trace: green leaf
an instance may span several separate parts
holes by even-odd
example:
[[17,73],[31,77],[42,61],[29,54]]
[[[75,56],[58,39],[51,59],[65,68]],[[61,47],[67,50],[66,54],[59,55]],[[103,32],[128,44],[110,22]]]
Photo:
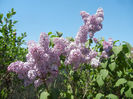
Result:
[[19,21],[14,21],[13,24],[15,24]]
[[10,13],[7,13],[7,17],[8,19],[12,16],[11,15]]
[[93,96],[93,94],[91,92],[89,95],[88,93],[87,99],[91,99]]
[[[58,98],[60,94],[60,92],[58,88],[54,88],[52,87],[50,91],[50,94],[49,99],[58,99]],[[44,97],[44,99],[45,99],[45,98]]]
[[132,46],[128,43],[124,41],[125,42],[122,42],[126,44],[123,44],[123,52],[126,53],[131,53],[131,50]]
[[103,80],[107,77],[108,73],[108,70],[104,69],[103,68],[100,72],[101,76],[102,76]]
[[115,71],[114,70],[116,66],[116,63],[114,62],[110,64],[109,63],[109,67],[111,71]]
[[120,91],[121,95],[122,95],[125,89],[125,87],[124,87],[123,88],[122,87]]
[[129,88],[125,93],[126,97],[131,97],[132,99],[133,96],[131,88]]
[[106,96],[107,98],[112,99],[118,99],[118,97],[117,96],[113,94],[110,94]]
[[49,32],[48,35],[51,35],[52,33],[53,32]]
[[0,14],[0,24],[2,22],[3,14]]
[[101,86],[105,83],[104,82],[102,78],[101,75],[98,75],[96,80],[99,86]]
[[85,47],[88,48],[89,46],[89,42],[90,44],[89,40],[85,42]]
[[113,46],[112,51],[113,49],[114,54],[117,55],[121,52],[119,51],[122,51],[122,46]]
[[60,37],[64,34],[61,32],[56,31],[57,35]]
[[100,93],[98,93],[95,98],[96,99],[100,99],[104,97],[104,94]]
[[128,81],[124,78],[120,78],[115,84],[115,86],[120,86],[122,84],[126,83]]
[[127,84],[129,87],[129,88],[133,88],[133,81],[128,81]]
[[41,93],[40,98],[41,99],[48,99],[49,93],[45,91]]
[[3,18],[3,14],[0,14],[0,18]]
[[117,71],[117,76],[120,77],[122,76],[122,71]]
[[14,12],[14,8],[13,9],[12,7],[11,12]]
[[73,37],[66,37],[66,39],[70,41],[74,41]]
[[118,40],[117,40],[113,42],[114,45],[118,42],[120,41]]
[[51,35],[51,38],[56,37],[58,36],[55,35]]
[[104,68],[108,67],[107,66],[107,62],[108,64],[107,60],[105,63],[101,63],[101,66]]
[[123,44],[124,42],[127,47],[129,51],[130,53],[131,51],[132,46],[128,43],[129,42],[123,41]]
[[12,12],[12,15],[15,15],[16,13],[17,12]]

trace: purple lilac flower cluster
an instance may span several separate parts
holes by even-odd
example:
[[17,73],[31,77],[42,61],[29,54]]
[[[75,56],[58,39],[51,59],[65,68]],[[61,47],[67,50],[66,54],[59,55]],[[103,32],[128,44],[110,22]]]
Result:
[[76,36],[75,41],[73,42],[69,42],[66,40],[62,38],[55,38],[54,43],[55,45],[53,49],[55,50],[53,51],[59,54],[57,55],[61,55],[62,54],[66,56],[65,65],[72,65],[74,69],[77,69],[78,68],[80,64],[85,63],[90,64],[94,67],[97,67],[98,66],[100,62],[99,63],[99,59],[95,58],[97,57],[97,52],[93,50],[89,49],[85,47],[85,43],[87,40],[88,31],[89,32],[93,33],[93,34],[101,29],[102,29],[102,25],[101,23],[103,20],[103,9],[101,8],[99,8],[96,13],[97,14],[90,16],[87,12],[83,11],[81,13],[82,18],[84,22],[84,25],[80,27],[80,29]]
[[84,22],[84,25],[80,27],[80,29],[76,36],[75,41],[76,39],[76,43],[85,43],[87,40],[87,36],[89,31],[89,37],[92,38],[93,38],[95,32],[96,33],[98,30],[99,32],[102,28],[102,26],[101,22],[103,21],[104,17],[103,9],[101,8],[99,8],[96,13],[97,14],[91,15],[90,15],[86,12],[85,11],[81,11],[81,13],[80,13]]
[[28,42],[28,53],[26,57],[28,61],[24,62],[19,61],[11,63],[8,68],[8,71],[11,71],[17,73],[19,78],[24,80],[25,86],[26,86],[34,82],[35,87],[37,87],[44,82],[47,83],[51,82],[52,79],[57,76],[58,72],[58,66],[60,66],[60,59],[58,54],[54,52],[50,47],[49,49],[49,39],[47,34],[41,32],[40,39],[39,43],[37,43],[33,41]]
[[109,38],[108,41],[103,41],[103,49],[101,57],[108,58],[110,54],[110,50],[111,50],[113,46],[113,42],[112,38]]
[[[74,67],[72,68],[76,70],[80,65],[81,64],[83,63],[90,64],[94,67],[97,67],[99,64],[99,60],[95,57],[97,57],[97,52],[93,50],[86,48],[84,44],[80,43],[82,44],[78,44],[74,41],[75,42],[72,42],[65,48],[67,52],[66,56],[65,65],[71,65]],[[94,58],[96,60],[97,60],[96,64],[92,62]]]
[[[97,53],[96,51],[85,47],[85,43],[87,40],[87,38],[88,32],[92,33],[91,39],[92,38],[95,32],[100,30],[102,28],[102,24],[101,23],[103,20],[103,9],[101,8],[99,8],[96,14],[91,16],[87,13],[83,11],[81,13],[82,18],[84,22],[84,25],[80,27],[80,28],[79,32],[78,32],[74,42],[71,42],[63,38],[53,38],[54,47],[49,47],[49,43],[50,43],[48,35],[44,33],[41,33],[39,43],[37,43],[33,41],[28,42],[28,53],[26,57],[28,61],[24,62],[19,61],[11,63],[8,68],[8,71],[17,73],[19,78],[24,80],[25,85],[30,85],[28,84],[34,83],[35,87],[37,87],[41,85],[42,83],[46,83],[46,84],[52,81],[58,74],[58,68],[60,65],[60,56],[63,55],[66,57],[65,61],[65,65],[69,65],[73,66],[73,69],[76,70],[82,63],[91,64],[92,67],[98,67],[100,63],[98,57],[97,58]],[[106,52],[109,48],[110,50],[110,43],[108,42],[104,42],[104,49]]]

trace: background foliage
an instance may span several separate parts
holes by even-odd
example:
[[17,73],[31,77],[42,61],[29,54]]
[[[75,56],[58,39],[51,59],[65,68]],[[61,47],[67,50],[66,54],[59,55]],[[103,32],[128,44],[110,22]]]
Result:
[[[7,72],[7,68],[10,63],[15,61],[18,60],[25,61],[26,58],[25,57],[27,52],[27,48],[25,48],[22,46],[25,42],[24,38],[26,37],[26,33],[21,33],[21,36],[17,36],[16,29],[14,27],[17,22],[17,21],[12,18],[16,13],[13,8],[12,10],[8,12],[4,18],[4,15],[2,14],[0,14],[0,97],[1,99],[10,98],[14,99],[14,96],[16,99],[20,99],[20,96],[23,99],[25,99],[22,97],[34,97],[34,91],[29,91],[34,89],[32,87],[24,88],[22,83],[21,81],[17,79],[16,74]],[[29,94],[32,93],[32,95]],[[28,91],[28,94],[27,92]]]

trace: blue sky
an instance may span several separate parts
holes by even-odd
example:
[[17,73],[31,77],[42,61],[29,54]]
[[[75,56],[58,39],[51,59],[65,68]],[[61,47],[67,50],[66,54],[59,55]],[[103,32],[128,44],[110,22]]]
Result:
[[101,37],[105,37],[105,39],[112,38],[115,40],[126,41],[133,45],[133,0],[0,0],[0,13],[4,13],[5,14],[12,8],[14,8],[17,13],[16,14],[14,18],[15,19],[19,21],[16,25],[18,35],[23,32],[27,32],[27,36],[25,39],[26,41],[33,40],[38,41],[40,33],[43,32],[54,32],[59,31],[64,33],[63,35],[64,37],[68,37],[70,36],[75,37],[76,33],[78,32],[79,28],[83,23],[83,22],[80,15],[80,11],[86,11],[90,13],[90,14],[94,14],[96,12],[97,8],[102,7],[104,10],[104,16],[103,29],[95,34],[95,37],[99,38]]

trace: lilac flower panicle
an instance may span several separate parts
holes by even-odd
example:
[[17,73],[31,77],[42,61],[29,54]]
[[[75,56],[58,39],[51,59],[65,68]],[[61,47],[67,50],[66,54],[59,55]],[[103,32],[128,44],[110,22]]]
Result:
[[103,9],[101,8],[99,8],[96,13],[97,14],[91,15],[90,15],[86,12],[85,11],[81,11],[80,15],[81,15],[84,22],[84,25],[80,27],[80,29],[76,36],[75,41],[79,43],[85,43],[87,40],[87,36],[89,31],[89,37],[92,38],[93,38],[95,32],[100,31],[102,28],[102,24],[101,24],[104,18],[104,16]]
[[[8,71],[17,73],[19,78],[24,80],[24,85],[26,86],[33,83],[35,84],[35,87],[39,86],[41,84],[42,80],[47,79],[47,73],[51,73],[50,74],[48,77],[50,82],[50,79],[54,79],[58,74],[58,66],[60,66],[60,60],[59,55],[58,55],[52,51],[52,48],[49,48],[49,39],[47,34],[43,33],[41,33],[39,43],[37,43],[33,41],[29,41],[28,44],[28,54],[26,56],[27,61],[25,62],[18,61],[16,62],[11,63],[8,67]],[[61,42],[61,41],[62,40],[58,41]],[[54,64],[54,68],[53,66]]]

